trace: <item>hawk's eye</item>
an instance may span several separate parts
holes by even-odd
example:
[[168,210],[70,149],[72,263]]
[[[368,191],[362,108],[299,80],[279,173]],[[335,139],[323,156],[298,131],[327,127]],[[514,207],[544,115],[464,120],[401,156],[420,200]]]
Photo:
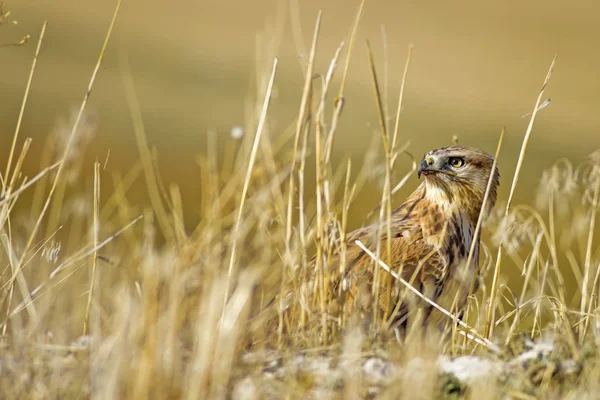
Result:
[[457,157],[451,157],[449,160],[449,164],[454,168],[458,168],[464,166],[465,162],[463,158]]

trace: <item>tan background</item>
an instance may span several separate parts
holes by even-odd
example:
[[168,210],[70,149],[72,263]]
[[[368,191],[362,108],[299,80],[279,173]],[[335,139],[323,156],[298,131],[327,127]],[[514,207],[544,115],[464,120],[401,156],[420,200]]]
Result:
[[[600,69],[600,3],[590,0],[567,4],[562,1],[373,1],[367,2],[349,75],[348,100],[336,146],[339,155],[350,153],[360,162],[363,149],[375,133],[377,118],[364,42],[367,37],[372,43],[381,76],[384,72],[383,26],[387,37],[389,106],[394,108],[408,44],[414,43],[414,56],[410,71],[401,126],[401,139],[411,139],[411,151],[419,156],[431,148],[448,144],[453,134],[459,135],[461,144],[482,146],[492,153],[501,127],[506,124],[508,133],[500,162],[505,195],[528,119],[520,116],[530,112],[552,57],[558,52],[557,66],[546,96],[552,98],[552,104],[541,112],[533,136],[518,200],[528,199],[543,170],[559,157],[568,156],[576,162],[600,145],[600,100],[597,73]],[[164,180],[180,183],[187,207],[199,198],[194,155],[206,151],[206,131],[216,128],[221,144],[229,140],[229,130],[245,120],[245,103],[254,86],[257,34],[270,24],[280,23],[284,31],[277,54],[281,59],[277,82],[277,97],[270,111],[276,123],[273,134],[291,124],[297,112],[303,79],[287,1],[198,1],[180,0],[171,2],[124,0],[116,30],[89,105],[98,117],[98,130],[90,151],[89,172],[96,157],[103,159],[111,148],[110,169],[126,169],[138,157],[119,67],[119,47],[128,52],[150,144],[158,146]],[[114,7],[114,1],[26,0],[5,3],[19,25],[5,24],[0,30],[0,43],[17,41],[28,32],[33,38],[26,47],[0,49],[0,159],[5,160],[39,32],[45,19],[49,24],[22,129],[22,137],[34,137],[29,169],[35,171],[46,133],[82,99]],[[318,68],[321,73],[340,41],[347,37],[359,1],[317,1],[309,0],[298,4],[303,41],[308,46],[318,8],[324,9]]]

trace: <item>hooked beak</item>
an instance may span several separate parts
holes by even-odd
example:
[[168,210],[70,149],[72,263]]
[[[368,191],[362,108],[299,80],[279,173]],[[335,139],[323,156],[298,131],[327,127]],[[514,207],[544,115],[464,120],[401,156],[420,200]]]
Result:
[[417,173],[418,173],[418,178],[420,179],[422,174],[427,175],[433,173],[438,172],[434,167],[433,169],[434,160],[432,157],[428,157],[424,159],[423,159],[419,165]]
[[435,168],[434,164],[434,157],[427,157],[420,163],[417,172],[419,180],[422,175],[428,176],[427,175],[440,173],[445,174],[452,176],[457,176],[454,172],[441,169]]

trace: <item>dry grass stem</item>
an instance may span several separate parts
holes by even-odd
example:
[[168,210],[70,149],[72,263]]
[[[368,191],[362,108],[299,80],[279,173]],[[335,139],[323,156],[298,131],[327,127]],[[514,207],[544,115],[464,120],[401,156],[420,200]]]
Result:
[[[95,249],[98,245],[100,225],[99,224],[100,202],[100,163],[96,162],[94,165],[94,189],[93,212],[93,244]],[[92,267],[89,291],[84,320],[83,333],[84,336],[88,334],[88,329],[90,312],[94,295],[94,291],[96,284],[96,274],[98,255],[97,251],[95,251],[92,256]]]
[[[553,72],[556,60],[556,54],[552,61],[536,101],[522,144],[512,182],[508,199],[506,204],[504,216],[508,216],[518,180],[520,172],[525,156],[534,124],[544,92]],[[486,338],[491,338],[493,334],[495,317],[496,305],[500,274],[501,273],[502,245],[500,245],[498,249],[496,260],[495,267],[488,306],[485,333]]]
[[[36,67],[39,54],[47,26],[47,21],[45,21],[42,27],[38,41],[38,43],[32,63],[21,106],[18,117],[8,158],[6,170],[4,175],[6,180],[10,180],[10,172],[13,156],[23,119],[24,113],[31,87],[31,85]],[[12,186],[7,187],[3,187],[3,197],[10,193]],[[16,169],[14,175],[15,177],[18,173],[18,169]]]
[[494,351],[499,351],[498,347],[471,328],[459,318],[423,295],[420,291],[414,288],[413,285],[405,280],[382,261],[377,259],[377,258],[369,249],[364,246],[360,240],[356,240],[355,243],[367,254],[380,265],[379,266],[393,276],[397,280],[401,282],[404,286],[417,296],[441,312],[453,321],[465,329],[465,333],[468,338]]
[[273,86],[277,69],[278,59],[274,58],[272,70],[266,92],[261,114],[254,139],[242,190],[235,225],[232,234],[232,240],[230,258],[228,269],[228,277],[226,291],[224,297],[226,301],[232,284],[237,246],[238,238],[244,207],[257,152],[267,115],[268,108],[271,98]]

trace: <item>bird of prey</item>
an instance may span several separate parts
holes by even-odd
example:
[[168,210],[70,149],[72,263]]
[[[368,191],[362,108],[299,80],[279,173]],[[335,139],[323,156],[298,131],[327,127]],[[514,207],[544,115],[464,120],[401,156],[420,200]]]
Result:
[[[479,274],[479,235],[474,235],[489,180],[490,186],[483,216],[487,216],[495,203],[499,184],[499,173],[492,156],[481,150],[473,147],[451,146],[433,150],[426,154],[418,168],[418,177],[424,179],[417,188],[391,215],[391,238],[385,220],[356,230],[348,234],[345,258],[345,275],[332,284],[332,289],[343,296],[338,303],[340,309],[328,311],[334,314],[340,312],[343,304],[344,312],[369,309],[368,316],[377,315],[392,327],[406,326],[406,322],[416,296],[406,293],[406,287],[388,273],[375,264],[374,260],[354,244],[357,239],[373,252],[379,247],[379,258],[386,263],[391,263],[390,268],[411,284],[425,296],[447,309],[456,312],[464,308],[468,295],[477,289]],[[446,322],[436,310],[425,305],[423,318],[429,322]],[[339,268],[341,258],[339,252],[325,260],[326,268]],[[466,265],[471,245],[475,243],[470,265]],[[391,248],[391,258],[387,255]]]

